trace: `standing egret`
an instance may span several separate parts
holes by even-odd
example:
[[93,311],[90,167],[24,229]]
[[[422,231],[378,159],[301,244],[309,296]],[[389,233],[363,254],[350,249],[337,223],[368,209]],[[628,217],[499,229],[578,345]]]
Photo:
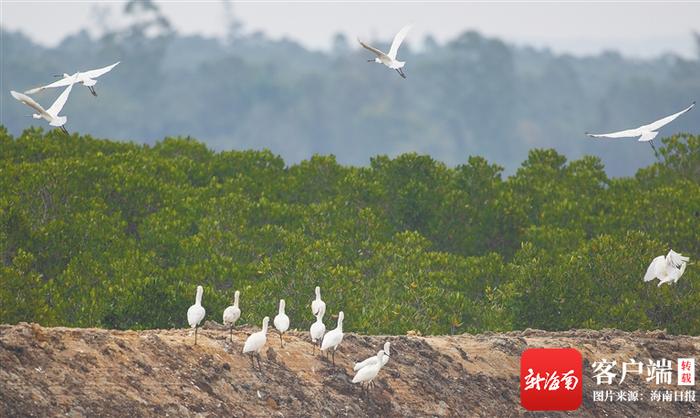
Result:
[[203,292],[203,286],[197,286],[195,304],[189,307],[187,313],[187,317],[190,327],[195,329],[195,341],[194,345],[198,344],[197,343],[197,332],[198,326],[205,316],[206,311],[201,304]]
[[273,321],[275,327],[279,333],[282,348],[283,346],[283,333],[289,329],[290,321],[289,317],[285,313],[285,300],[280,298],[279,305],[279,310]]
[[366,62],[374,62],[383,64],[389,68],[396,70],[401,77],[405,79],[406,77],[402,69],[406,63],[395,59],[399,48],[404,39],[411,28],[411,25],[407,25],[402,28],[395,36],[391,45],[389,53],[385,53],[365,43],[358,39],[358,42],[365,48],[374,53],[377,57]]
[[240,293],[237,289],[234,294],[234,298],[233,305],[229,306],[224,310],[223,315],[223,323],[230,326],[230,340],[232,343],[232,330],[235,325],[236,321],[240,318],[241,312],[239,305],[239,295]]
[[657,158],[658,158],[658,153],[654,145],[653,140],[658,134],[658,130],[671,122],[683,114],[691,110],[695,106],[696,102],[694,100],[691,105],[681,111],[658,120],[649,124],[641,126],[637,128],[615,132],[602,134],[591,134],[587,132],[586,133],[589,137],[598,138],[618,138],[639,137],[638,142],[649,142]]
[[337,327],[324,335],[321,346],[321,351],[325,351],[331,348],[333,349],[332,356],[333,365],[335,365],[334,360],[334,355],[337,348],[342,341],[343,337],[343,332],[342,325],[344,317],[343,311],[340,311],[338,315]]
[[367,382],[369,387],[372,383],[374,378],[375,378],[382,367],[382,359],[386,354],[383,350],[379,350],[374,358],[374,362],[360,369],[353,378],[352,383],[361,383]]
[[[377,361],[377,356],[371,356],[363,361],[355,364],[353,370],[356,371],[373,364]],[[381,359],[381,365],[382,367],[387,364],[390,356],[390,342],[385,342],[383,351],[384,355]]]
[[98,96],[93,86],[98,82],[95,79],[110,71],[121,62],[116,62],[114,64],[98,69],[77,73],[73,75],[63,74],[62,79],[53,83],[26,91],[25,94],[33,94],[49,88],[53,88],[66,86],[78,83],[81,83],[88,88],[93,96]]
[[322,307],[325,313],[326,303],[321,299],[320,288],[321,287],[317,286],[315,288],[315,293],[316,297],[314,301],[312,301],[311,307],[313,316],[316,316],[321,308]]
[[60,127],[65,134],[70,135],[64,125],[67,121],[67,117],[58,115],[66,103],[72,89],[73,84],[69,84],[68,86],[59,96],[48,109],[45,109],[30,97],[24,94],[15,91],[11,91],[11,95],[16,99],[34,109],[37,113],[31,115],[35,119],[45,119],[51,126]]
[[262,350],[266,343],[266,336],[268,327],[269,319],[267,316],[263,319],[261,331],[256,332],[250,335],[247,339],[244,345],[243,353],[251,353],[251,363],[254,364],[253,361],[252,356],[257,357],[259,369],[261,369],[260,354]]
[[689,261],[689,257],[686,257],[672,250],[665,256],[659,256],[655,258],[649,266],[644,277],[645,282],[651,281],[657,278],[659,279],[658,287],[665,283],[676,283],[685,271],[687,262]]
[[319,342],[322,340],[326,330],[326,328],[323,322],[323,317],[325,313],[325,304],[320,306],[316,315],[316,321],[311,325],[310,330],[310,334],[313,346],[312,355],[315,354],[315,347],[318,340]]

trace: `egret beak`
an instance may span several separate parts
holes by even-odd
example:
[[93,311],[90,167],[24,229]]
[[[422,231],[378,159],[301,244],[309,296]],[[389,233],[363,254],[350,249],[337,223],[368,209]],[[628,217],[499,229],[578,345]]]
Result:
[[370,63],[375,61],[372,59],[368,59],[367,62]]
[[63,77],[62,75],[54,74],[53,77],[57,78],[61,78]]

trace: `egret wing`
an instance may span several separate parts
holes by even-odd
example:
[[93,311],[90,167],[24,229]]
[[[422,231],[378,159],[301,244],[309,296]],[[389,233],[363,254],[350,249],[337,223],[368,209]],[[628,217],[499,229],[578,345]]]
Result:
[[[48,110],[47,108],[47,113],[57,116],[64,106],[73,87],[74,83],[70,83],[68,86],[59,96],[54,102]],[[78,78],[74,77],[74,80]]]
[[630,129],[616,132],[600,134],[596,134],[586,133],[589,137],[598,138],[617,138],[636,137],[641,135],[640,128]]
[[30,97],[24,94],[15,91],[11,91],[11,95],[16,99],[32,108],[44,117],[51,117],[44,108]]
[[411,25],[407,25],[402,28],[395,36],[391,45],[389,53],[387,54],[390,58],[395,59],[399,48],[411,28]]
[[695,105],[695,101],[689,106],[681,111],[663,118],[643,127],[644,130],[655,131],[670,123],[681,115],[691,110]]
[[667,256],[667,260],[672,266],[676,268],[680,268],[681,266],[689,261],[689,257],[681,256],[683,255],[672,250],[670,250]]
[[665,260],[664,256],[657,256],[652,262],[649,266],[646,272],[644,277],[644,281],[647,282],[655,279],[657,277],[656,276],[655,272],[657,263],[662,262],[666,261]]
[[669,280],[673,282],[677,282],[681,276],[682,276],[685,271],[687,264],[685,263],[684,262],[680,268],[681,269],[673,268],[670,274],[669,275]]
[[380,57],[385,56],[386,56],[386,54],[379,50],[365,43],[358,39],[358,41],[362,46],[375,54]]
[[51,88],[64,87],[69,85],[73,83],[73,77],[65,77],[55,82],[26,91],[25,94],[34,94],[40,91]]
[[80,74],[86,78],[93,79],[98,77],[110,71],[121,62],[117,62],[113,64],[99,69],[97,69],[84,72]]

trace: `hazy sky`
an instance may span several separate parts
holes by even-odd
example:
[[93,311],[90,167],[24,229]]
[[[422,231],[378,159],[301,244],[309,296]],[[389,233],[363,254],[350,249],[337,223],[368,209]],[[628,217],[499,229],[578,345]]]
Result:
[[[647,57],[668,51],[695,57],[695,44],[691,35],[693,31],[700,32],[700,2],[508,2],[414,2],[410,3],[312,2],[299,3],[283,2],[237,2],[233,6],[234,13],[243,23],[245,32],[261,30],[273,38],[288,37],[314,48],[328,48],[333,34],[340,31],[352,39],[357,37],[389,39],[404,24],[411,22],[415,25],[408,42],[419,43],[428,32],[441,41],[446,40],[467,29],[477,30],[487,35],[500,37],[511,43],[550,47],[555,51],[581,54],[596,53],[606,49],[616,49],[629,56]],[[113,9],[111,23],[116,26],[123,22],[119,17],[124,2],[54,1],[33,2],[0,0],[0,25],[7,29],[20,30],[33,39],[47,45],[55,45],[66,35],[87,26],[95,34],[101,30],[93,17],[96,5]],[[225,25],[223,1],[200,2],[158,1],[159,5],[178,31],[216,36],[223,34]]]

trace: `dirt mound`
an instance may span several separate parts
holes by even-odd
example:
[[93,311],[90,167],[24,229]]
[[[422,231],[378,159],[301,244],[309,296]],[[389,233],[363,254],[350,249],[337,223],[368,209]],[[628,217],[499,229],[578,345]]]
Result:
[[[596,387],[590,363],[604,358],[629,359],[700,357],[700,337],[670,336],[661,331],[629,333],[615,330],[551,332],[535,330],[495,334],[428,337],[410,336],[366,336],[346,334],[333,367],[330,361],[313,352],[306,332],[289,332],[282,349],[278,336],[270,332],[261,372],[241,352],[246,336],[254,329],[244,328],[234,331],[232,344],[228,339],[228,331],[212,323],[202,330],[196,348],[189,330],[118,331],[97,329],[45,328],[35,324],[23,324],[0,327],[0,416],[210,416],[514,416],[528,413],[519,405],[519,364],[521,351],[533,347],[576,347],[584,357],[584,403],[576,413],[547,413],[546,416],[570,415],[585,416],[700,416],[700,402],[654,402],[647,397],[637,402],[593,402],[592,389]],[[388,339],[395,351],[368,394],[363,394],[359,386],[351,383],[353,362],[373,355]],[[643,379],[628,379],[623,389],[647,391],[650,385]]]

